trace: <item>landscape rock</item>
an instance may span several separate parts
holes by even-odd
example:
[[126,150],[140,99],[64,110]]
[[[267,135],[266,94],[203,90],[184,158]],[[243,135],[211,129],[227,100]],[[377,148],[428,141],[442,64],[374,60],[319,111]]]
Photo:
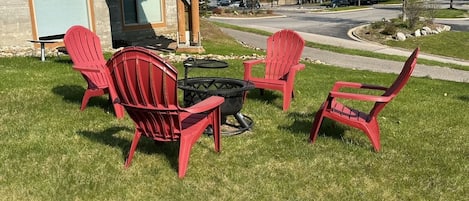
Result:
[[406,39],[406,37],[404,33],[400,32],[399,31],[396,35],[397,40],[401,41],[405,41]]
[[447,25],[444,25],[443,28],[444,31],[450,31],[451,30],[451,26]]
[[424,31],[428,34],[432,32],[431,28],[430,28],[426,26],[422,27],[422,30],[426,30]]

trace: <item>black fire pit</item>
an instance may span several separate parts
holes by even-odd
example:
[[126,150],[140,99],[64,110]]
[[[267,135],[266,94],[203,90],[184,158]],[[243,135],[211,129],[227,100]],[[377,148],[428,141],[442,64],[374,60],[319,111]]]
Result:
[[[247,81],[229,78],[211,77],[197,77],[195,78],[187,78],[178,81],[178,87],[184,91],[184,105],[187,107],[191,106],[213,95],[224,97],[225,101],[221,106],[222,123],[236,129],[234,130],[220,132],[224,135],[236,135],[248,130],[252,127],[253,123],[252,119],[240,113],[244,102],[244,94],[249,90],[254,89],[253,83]],[[227,121],[227,116],[233,115],[237,122],[238,123],[231,123]]]

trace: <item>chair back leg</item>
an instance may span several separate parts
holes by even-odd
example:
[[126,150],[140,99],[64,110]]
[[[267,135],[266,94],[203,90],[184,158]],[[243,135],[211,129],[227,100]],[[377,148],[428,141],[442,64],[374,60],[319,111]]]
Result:
[[125,168],[128,168],[131,164],[132,159],[137,146],[140,138],[141,137],[141,133],[140,132],[136,130],[132,142],[130,150],[128,154],[128,156],[125,162]]

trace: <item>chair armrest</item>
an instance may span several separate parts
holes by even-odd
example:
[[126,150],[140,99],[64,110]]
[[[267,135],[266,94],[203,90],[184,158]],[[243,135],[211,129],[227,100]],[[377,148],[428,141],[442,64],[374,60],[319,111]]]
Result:
[[359,94],[343,92],[335,92],[333,91],[329,93],[329,97],[336,98],[348,99],[355,100],[369,101],[376,102],[388,102],[392,99],[391,98],[390,96],[379,96],[371,95]]
[[349,88],[364,89],[381,90],[385,91],[389,88],[386,87],[375,85],[361,84],[363,83],[347,82],[339,81],[334,84],[332,91],[338,91],[342,88]]
[[196,113],[200,113],[208,111],[220,106],[224,101],[224,98],[219,96],[212,96],[200,102],[187,108],[182,108],[180,109],[186,112],[195,114]]
[[305,69],[305,64],[299,63],[295,65],[291,68],[293,71],[297,71]]
[[297,72],[301,70],[304,70],[305,69],[305,65],[300,63],[298,64],[297,64],[292,67],[291,68],[290,73],[289,71],[287,80],[291,80],[295,78]]
[[257,60],[248,60],[243,62],[244,68],[244,80],[248,80],[252,77],[252,73],[251,71],[254,66],[258,64],[265,63],[265,61],[264,59],[261,59]]
[[265,59],[259,59],[257,60],[247,60],[243,62],[243,65],[246,67],[247,66],[251,67],[257,64],[264,63],[265,61]]

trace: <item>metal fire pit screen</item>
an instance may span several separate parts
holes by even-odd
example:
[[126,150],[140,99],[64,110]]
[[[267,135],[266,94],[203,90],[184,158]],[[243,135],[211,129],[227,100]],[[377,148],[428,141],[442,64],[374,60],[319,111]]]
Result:
[[[215,95],[224,97],[225,101],[221,106],[222,124],[227,125],[233,129],[222,130],[222,135],[236,135],[248,130],[252,127],[253,123],[252,119],[240,113],[244,102],[244,94],[249,90],[254,89],[253,83],[238,79],[217,77],[204,77],[188,78],[187,75],[190,68],[200,68],[219,69],[228,67],[227,63],[223,61],[207,59],[200,59],[188,58],[184,63],[185,70],[184,79],[178,81],[178,87],[184,91],[184,105],[187,107],[191,106],[211,96]],[[237,122],[229,121],[227,117],[232,115]]]
[[[195,78],[188,78],[184,80],[179,80],[178,87],[184,91],[184,105],[188,107],[193,105],[213,95],[225,97],[225,101],[221,106],[221,112],[223,124],[238,128],[236,130],[228,131],[222,131],[222,134],[228,135],[231,134],[238,134],[250,129],[252,127],[253,123],[252,119],[240,113],[244,102],[244,93],[248,90],[254,89],[254,85],[247,81],[229,78],[209,77],[199,77]],[[227,122],[227,115],[233,115],[239,125]]]

